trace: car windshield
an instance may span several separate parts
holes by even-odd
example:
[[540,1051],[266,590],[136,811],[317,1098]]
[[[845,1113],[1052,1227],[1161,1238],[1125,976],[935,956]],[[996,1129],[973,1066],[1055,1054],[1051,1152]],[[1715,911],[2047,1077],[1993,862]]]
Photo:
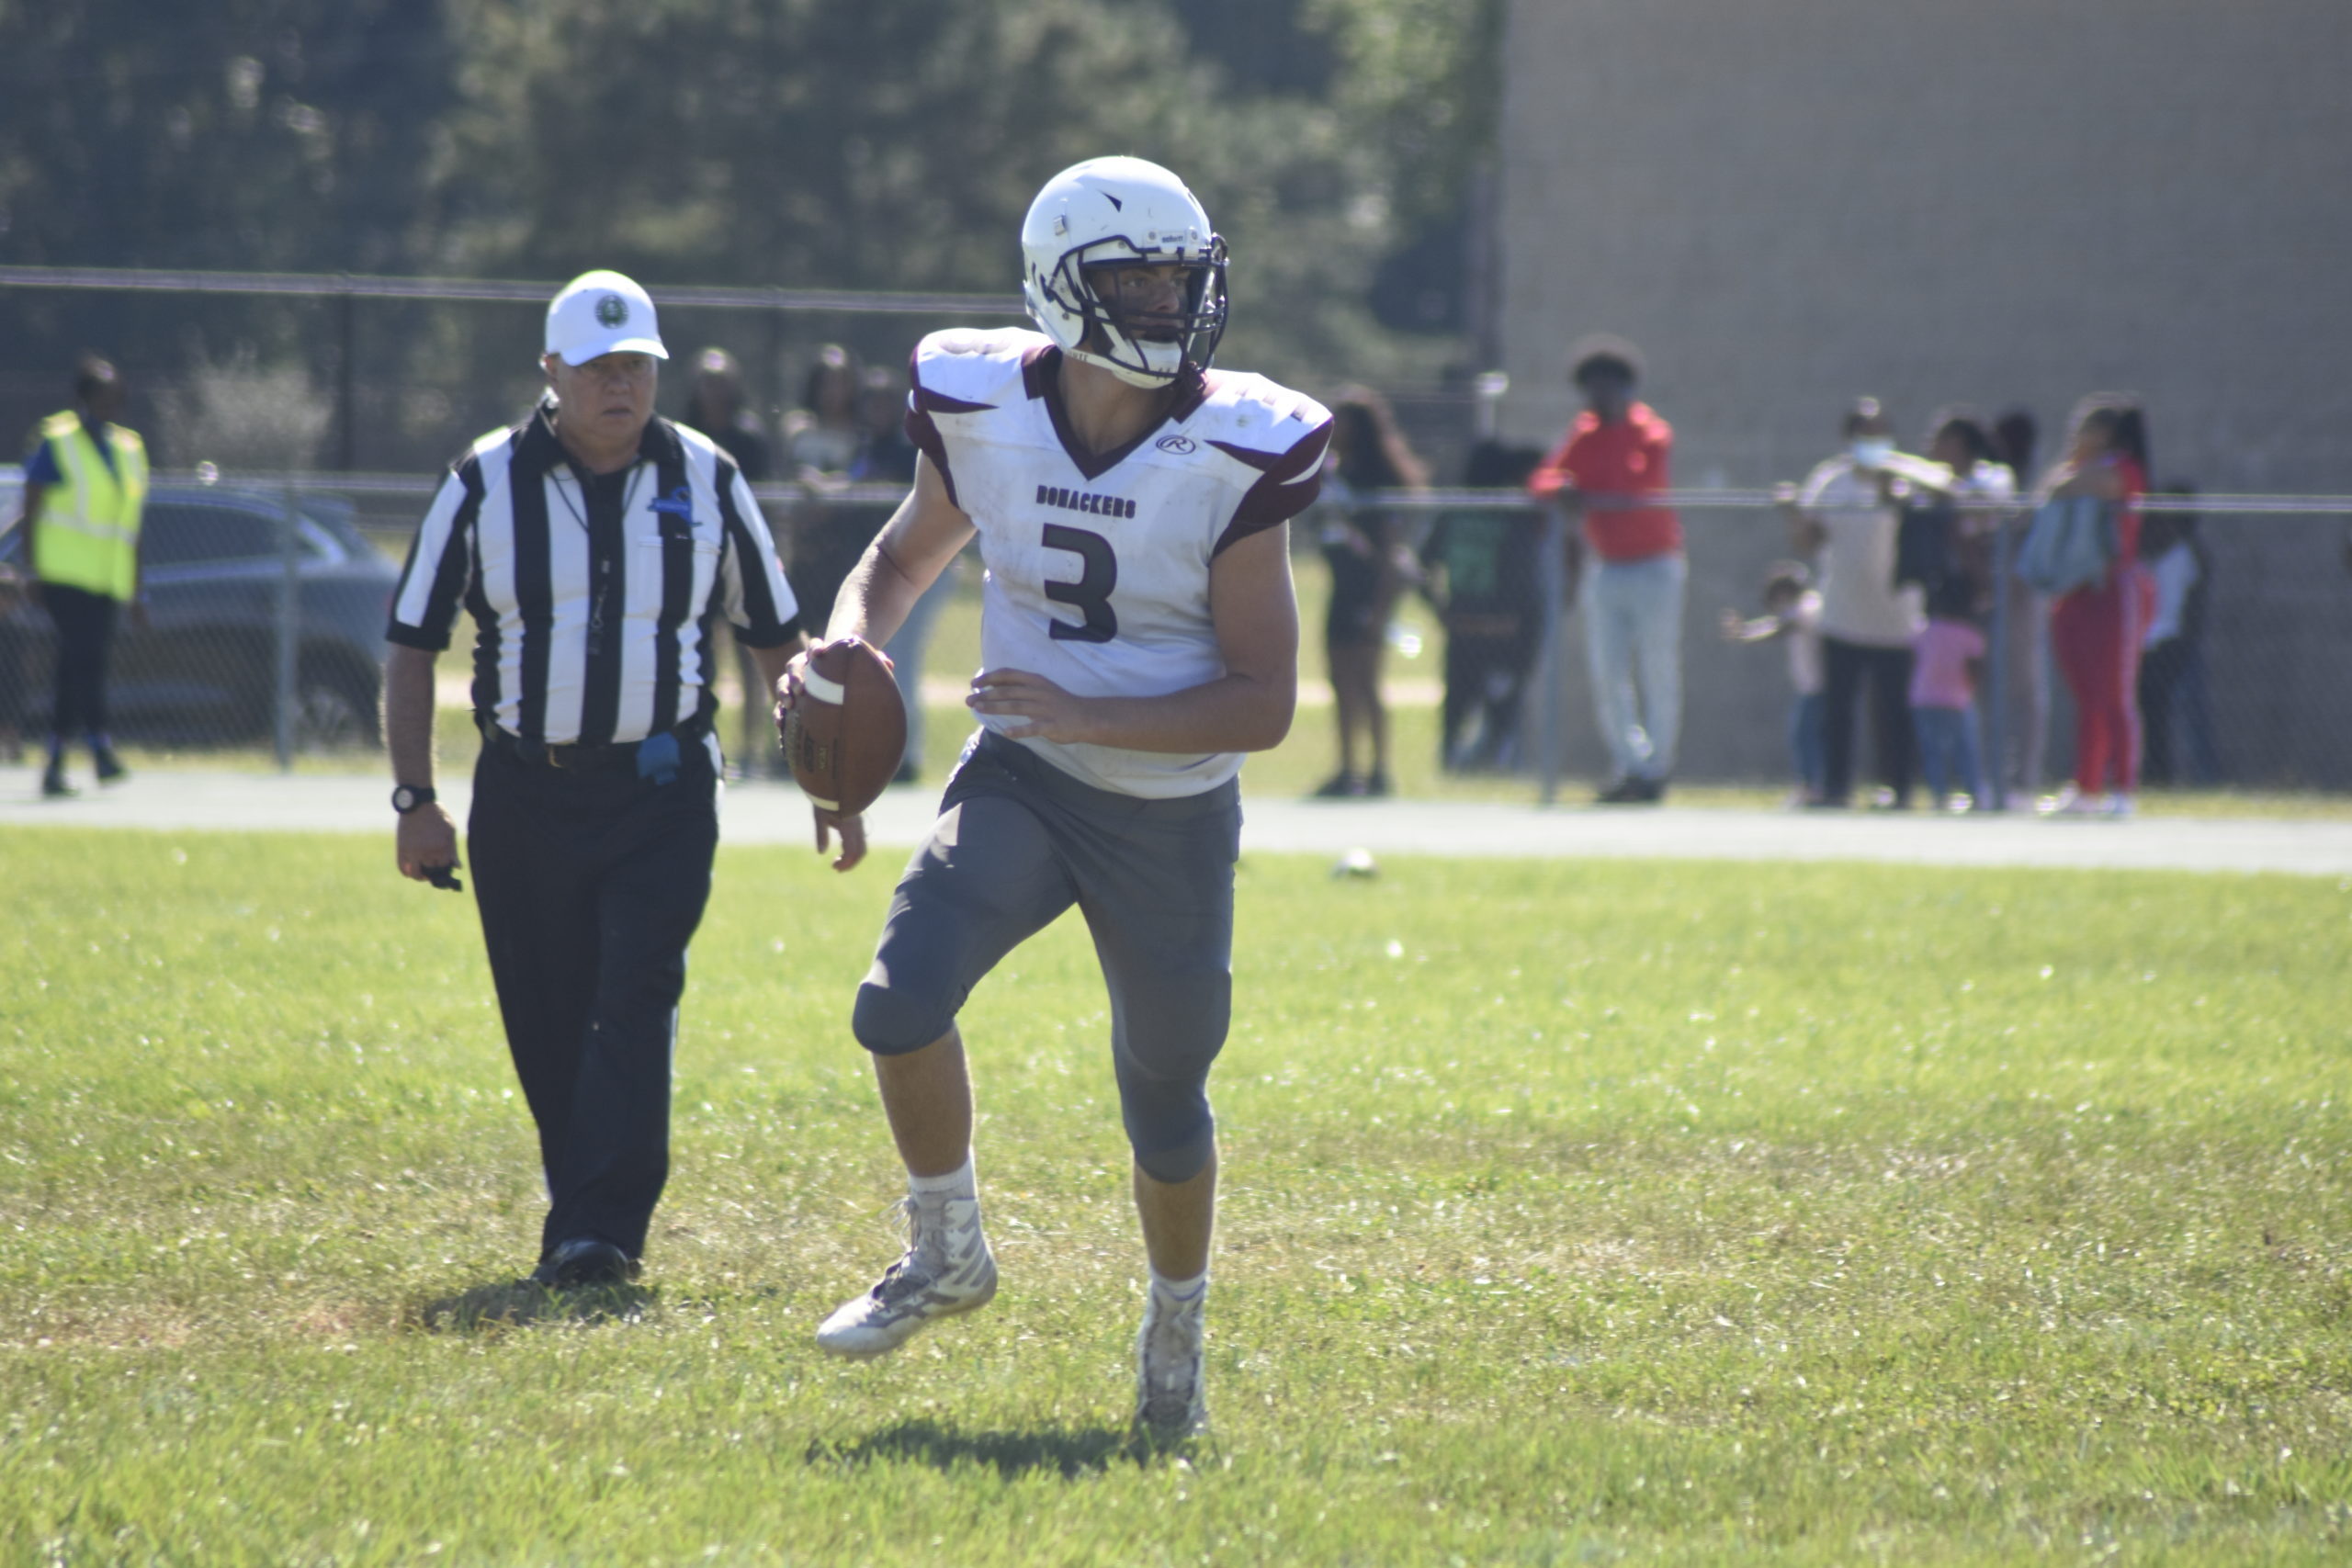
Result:
[[[209,497],[186,500],[161,494],[149,502],[142,522],[141,555],[149,567],[277,558],[280,551],[278,506],[268,498]],[[348,519],[347,509],[327,498],[311,498],[302,502],[302,551],[308,557],[354,556],[370,548]]]
[[[219,493],[176,495],[161,489],[152,496],[142,516],[141,548],[142,562],[149,568],[277,558],[279,506],[270,498]],[[348,503],[336,497],[309,496],[300,502],[303,555],[315,558],[356,558],[373,554],[375,547],[355,525]],[[14,470],[0,469],[0,561],[18,562],[23,553],[22,528],[15,526],[18,507],[10,503]]]
[[149,567],[271,558],[278,553],[277,517],[232,504],[150,503],[142,522],[141,555]]

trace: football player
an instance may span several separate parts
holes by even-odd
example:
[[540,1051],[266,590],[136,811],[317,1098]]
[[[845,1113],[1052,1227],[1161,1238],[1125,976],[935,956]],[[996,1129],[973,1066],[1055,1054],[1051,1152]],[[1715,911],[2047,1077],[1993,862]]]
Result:
[[[1075,905],[1089,923],[1110,995],[1111,1044],[1151,1280],[1138,1345],[1137,1430],[1147,1441],[1181,1442],[1204,1423],[1203,1325],[1217,1168],[1206,1075],[1227,1035],[1241,754],[1278,745],[1294,716],[1297,632],[1285,524],[1314,500],[1331,424],[1324,407],[1261,376],[1209,369],[1227,317],[1226,248],[1193,194],[1168,169],[1128,156],[1075,164],[1045,185],[1023,223],[1025,306],[1039,329],[933,333],[914,349],[906,429],[922,453],[912,491],[862,558],[833,606],[827,637],[883,644],[954,555],[977,537],[984,567],[981,668],[967,698],[980,725],[944,790],[939,818],[900,879],[854,1012],[909,1179],[910,1247],[874,1287],[827,1318],[817,1337],[827,1352],[863,1359],[892,1350],[933,1321],[986,1304],[997,1270],[981,1227],[971,1147],[972,1094],[956,1015],[973,987],[1012,948]],[[859,823],[820,823],[843,832],[845,849],[863,848]]]

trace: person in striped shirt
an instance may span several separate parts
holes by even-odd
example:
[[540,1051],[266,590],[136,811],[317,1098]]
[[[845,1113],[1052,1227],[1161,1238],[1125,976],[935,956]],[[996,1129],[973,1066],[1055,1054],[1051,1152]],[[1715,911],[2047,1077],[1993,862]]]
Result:
[[[767,527],[737,462],[705,434],[652,415],[662,349],[651,299],[618,273],[589,272],[564,288],[548,311],[543,367],[549,394],[524,421],[480,438],[454,465],[416,533],[391,609],[385,690],[400,872],[454,886],[457,825],[434,792],[435,666],[461,609],[475,622],[470,702],[481,738],[467,835],[478,904],[508,1044],[537,1126],[549,1200],[534,1280],[553,1289],[633,1279],[666,1176],[671,1063],[687,949],[710,890],[721,761],[715,728],[716,619],[729,621],[770,693],[805,638]],[[840,823],[846,866],[864,852],[859,823]]]

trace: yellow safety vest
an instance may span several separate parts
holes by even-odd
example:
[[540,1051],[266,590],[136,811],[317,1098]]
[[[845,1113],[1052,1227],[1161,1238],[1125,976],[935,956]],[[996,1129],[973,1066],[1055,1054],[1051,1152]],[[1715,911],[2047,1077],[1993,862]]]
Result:
[[78,412],[69,410],[48,417],[40,426],[62,475],[62,482],[47,487],[35,533],[33,567],[38,579],[128,602],[138,588],[137,548],[150,472],[142,442],[135,433],[120,425],[107,426],[115,461],[110,469]]

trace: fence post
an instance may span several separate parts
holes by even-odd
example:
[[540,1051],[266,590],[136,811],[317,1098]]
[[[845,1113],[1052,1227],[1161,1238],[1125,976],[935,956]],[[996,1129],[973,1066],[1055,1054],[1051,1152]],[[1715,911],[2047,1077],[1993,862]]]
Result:
[[1989,791],[1989,807],[1996,812],[2007,809],[2007,750],[2008,728],[2008,673],[2009,534],[2011,515],[2005,511],[1997,514],[1993,533],[1991,560],[1992,587],[1988,670],[1989,701],[1984,705],[1985,736],[1982,773]]
[[336,299],[338,344],[337,359],[337,467],[345,473],[356,469],[356,295],[348,274],[338,276],[341,288]]
[[285,480],[279,534],[282,569],[277,587],[276,610],[275,752],[279,771],[291,772],[295,750],[300,608],[299,603],[300,544],[299,515],[299,480],[289,474]]
[[1548,504],[1542,508],[1538,551],[1538,580],[1542,600],[1542,626],[1537,687],[1538,724],[1536,734],[1541,804],[1547,807],[1556,803],[1562,765],[1562,700],[1564,684],[1561,669],[1564,571],[1561,508]]

